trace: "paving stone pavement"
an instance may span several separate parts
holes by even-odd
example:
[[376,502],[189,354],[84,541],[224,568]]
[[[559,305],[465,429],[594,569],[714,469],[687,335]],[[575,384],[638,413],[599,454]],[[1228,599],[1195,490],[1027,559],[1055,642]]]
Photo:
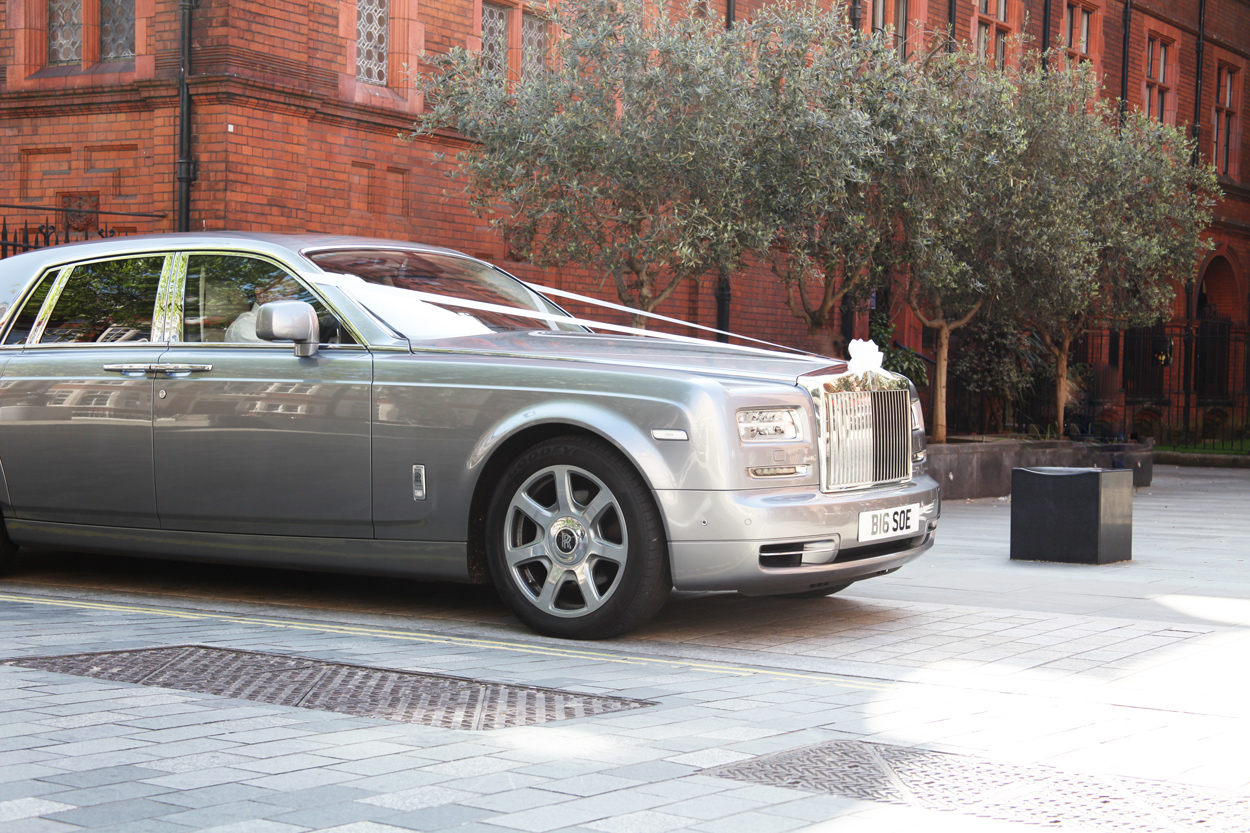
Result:
[[933,552],[893,576],[862,583],[830,599],[785,602],[726,594],[676,594],[652,626],[604,644],[538,638],[517,625],[490,592],[390,581],[59,553],[29,553],[0,585],[0,660],[195,644],[649,701],[653,706],[538,725],[470,732],[0,665],[0,831],[253,832],[323,830],[346,833],[551,831],[757,833],[794,830],[880,831],[1171,830],[1250,831],[1250,723],[1245,694],[1250,680],[1250,472],[1157,467],[1155,484],[1135,494],[1134,562],[1100,567],[1008,562],[1009,501],[948,502]]

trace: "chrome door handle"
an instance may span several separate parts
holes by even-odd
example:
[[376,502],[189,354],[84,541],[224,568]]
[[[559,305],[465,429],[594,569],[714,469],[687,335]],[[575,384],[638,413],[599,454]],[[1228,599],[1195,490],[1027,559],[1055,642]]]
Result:
[[182,376],[194,372],[206,372],[211,371],[213,366],[210,364],[189,364],[169,363],[167,364],[155,364],[150,367],[155,371],[163,372],[170,376]]
[[111,372],[117,372],[130,377],[140,377],[155,369],[156,365],[135,363],[133,364],[109,364],[103,365],[103,370]]

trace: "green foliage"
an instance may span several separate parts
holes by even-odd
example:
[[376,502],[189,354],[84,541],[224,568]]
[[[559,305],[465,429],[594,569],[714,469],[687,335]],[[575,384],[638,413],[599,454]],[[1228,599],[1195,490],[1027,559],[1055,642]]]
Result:
[[772,232],[766,217],[745,199],[749,170],[746,154],[751,122],[748,28],[726,32],[718,20],[701,15],[696,4],[680,9],[633,0],[584,0],[553,5],[546,17],[559,34],[552,45],[548,69],[503,82],[477,54],[458,48],[442,56],[425,56],[431,71],[418,79],[432,106],[417,124],[414,137],[450,129],[474,141],[457,158],[471,206],[490,219],[514,253],[540,264],[582,263],[611,276],[623,304],[651,311],[688,278],[739,264],[745,251],[766,249]]
[[[889,32],[867,37],[849,29],[841,14],[805,3],[769,5],[728,32],[697,3],[677,7],[638,0],[570,0],[553,6],[548,18],[557,29],[547,70],[506,81],[465,49],[430,57],[419,83],[431,105],[412,135],[452,131],[470,140],[459,155],[459,172],[472,206],[495,225],[513,251],[540,264],[579,263],[611,277],[623,304],[650,311],[689,278],[736,267],[751,255],[768,262],[785,286],[789,308],[813,333],[829,325],[838,299],[862,297],[878,282],[899,281],[910,309],[936,333],[934,440],[944,441],[946,375],[951,334],[988,314],[1033,333],[1054,355],[1057,400],[1063,402],[1068,344],[1077,333],[1097,322],[1128,328],[1164,314],[1176,278],[1191,274],[1217,191],[1213,170],[1187,163],[1194,146],[1182,131],[1130,113],[1125,121],[1101,99],[1098,80],[1088,65],[1065,67],[1065,56],[1052,55],[1049,71],[1034,50],[1002,72],[969,51],[946,52],[944,40],[902,62]],[[989,363],[967,370],[1004,395],[1019,384],[1008,364]]]
[[1018,211],[1026,219],[1018,239],[1006,250],[1011,292],[1002,298],[1003,309],[1043,342],[1055,360],[1055,412],[1061,430],[1069,380],[1068,357],[1072,341],[1093,324],[1124,328],[1152,323],[1167,314],[1173,299],[1176,278],[1191,275],[1196,259],[1205,246],[1200,235],[1209,222],[1218,186],[1211,166],[1190,165],[1194,144],[1181,129],[1151,121],[1140,113],[1128,113],[1122,127],[1114,105],[1098,97],[1099,80],[1086,65],[1045,71],[1038,56],[1030,54],[1017,74],[1016,110],[1026,127]]
[[1038,373],[1046,366],[1043,345],[1012,321],[1001,317],[990,316],[974,320],[960,332],[958,351],[951,365],[951,371],[968,391],[999,399],[1011,400],[1024,392],[1034,383]]
[[839,12],[823,12],[813,5],[777,4],[763,8],[747,27],[753,47],[750,64],[753,126],[748,155],[753,175],[748,202],[770,216],[775,233],[767,259],[787,290],[788,308],[814,332],[830,323],[837,301],[848,294],[862,297],[884,274],[883,250],[890,247],[897,223],[897,180],[914,164],[915,86],[920,76],[915,65],[901,62],[890,32],[866,38],[849,28]]
[[881,349],[883,356],[882,365],[884,369],[903,375],[918,387],[928,386],[928,373],[925,360],[913,350],[906,347],[894,347],[893,327],[888,310],[874,310],[870,315],[870,337]]

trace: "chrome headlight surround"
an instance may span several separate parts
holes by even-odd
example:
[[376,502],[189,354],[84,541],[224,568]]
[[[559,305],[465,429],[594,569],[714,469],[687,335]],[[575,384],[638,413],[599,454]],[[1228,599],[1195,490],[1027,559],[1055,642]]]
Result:
[[740,442],[748,443],[789,442],[803,439],[803,423],[805,419],[800,408],[784,406],[765,408],[743,408],[737,410],[735,419]]

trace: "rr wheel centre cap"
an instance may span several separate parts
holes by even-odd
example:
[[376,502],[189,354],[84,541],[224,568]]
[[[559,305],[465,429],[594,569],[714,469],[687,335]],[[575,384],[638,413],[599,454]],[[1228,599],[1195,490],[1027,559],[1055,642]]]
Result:
[[587,535],[585,527],[578,521],[570,517],[563,517],[556,521],[549,530],[549,539],[552,543],[551,550],[552,557],[561,564],[565,566],[572,566],[584,559],[586,552]]

